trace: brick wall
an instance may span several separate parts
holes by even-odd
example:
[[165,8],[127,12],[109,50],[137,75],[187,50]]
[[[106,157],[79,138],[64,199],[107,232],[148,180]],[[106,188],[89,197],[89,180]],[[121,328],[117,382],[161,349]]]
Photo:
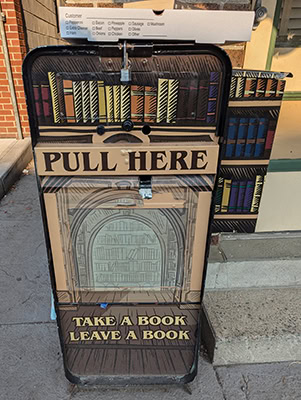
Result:
[[[2,12],[6,15],[5,29],[7,40],[15,89],[23,135],[27,137],[30,133],[27,114],[22,76],[22,61],[26,54],[26,49],[21,10],[20,0],[1,0]],[[2,44],[1,42],[0,59],[0,138],[17,138],[17,132],[10,91],[8,83]]]

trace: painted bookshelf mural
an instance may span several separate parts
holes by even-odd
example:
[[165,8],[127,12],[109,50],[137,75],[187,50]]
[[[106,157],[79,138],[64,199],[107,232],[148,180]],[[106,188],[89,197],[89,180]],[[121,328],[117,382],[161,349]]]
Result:
[[[211,72],[208,77],[205,73],[202,80],[192,74],[182,74],[180,79],[162,79],[148,74],[149,85],[136,84],[130,85],[121,85],[118,77],[111,82],[100,80],[72,80],[61,74],[48,72],[48,82],[34,86],[34,97],[36,112],[40,125],[61,124],[116,124],[129,119],[135,123],[168,124],[175,123],[184,124],[190,122],[208,126],[216,124],[216,119],[218,106],[217,102],[221,77],[219,72]],[[136,79],[137,83],[145,81],[144,76]]]
[[285,78],[288,74],[264,71],[233,70],[231,84],[228,114],[222,150],[222,164],[218,184],[215,202],[215,219],[213,225],[213,232],[230,232],[251,233],[255,231],[256,223],[265,177],[274,139],[280,108],[285,86]]

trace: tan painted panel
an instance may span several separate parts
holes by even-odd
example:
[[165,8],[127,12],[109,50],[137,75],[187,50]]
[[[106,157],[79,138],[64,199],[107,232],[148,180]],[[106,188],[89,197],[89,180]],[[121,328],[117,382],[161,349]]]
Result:
[[283,101],[282,104],[278,121],[276,133],[271,155],[271,159],[292,159],[301,158],[301,101]]
[[256,232],[273,231],[278,231],[301,230],[301,209],[300,205],[301,193],[301,172],[281,172],[277,173],[273,172],[267,174],[262,196],[256,228]]
[[65,145],[61,144],[60,146],[54,145],[37,145],[35,149],[37,164],[37,171],[40,176],[53,175],[51,176],[74,175],[150,175],[201,174],[216,174],[218,150],[218,145],[214,144],[197,145],[193,145],[188,148],[184,145],[171,145],[149,146],[134,145],[114,146],[108,146],[103,147],[95,145]]
[[266,62],[270,43],[270,39],[273,25],[273,20],[275,11],[276,1],[274,0],[263,0],[262,5],[266,7],[268,11],[268,15],[266,19],[260,23],[257,29],[252,32],[251,41],[246,44],[245,60],[244,63],[243,68],[248,69],[260,69],[265,70]]
[[212,192],[208,192],[204,193],[200,193],[198,201],[197,210],[196,227],[194,241],[192,261],[191,282],[190,290],[199,290],[201,289],[204,266],[204,257],[206,245],[208,222],[209,218],[210,206]]
[[59,218],[58,217],[58,212],[56,194],[46,193],[44,196],[45,206],[49,233],[52,251],[53,262],[55,274],[56,282],[56,286],[57,290],[67,290],[67,280],[64,265],[63,249],[63,245],[61,239]]
[[293,78],[286,79],[286,84],[285,91],[301,91],[301,70],[300,66],[301,62],[301,47],[297,48],[275,48],[271,69],[274,71],[281,71],[290,72],[293,74]]

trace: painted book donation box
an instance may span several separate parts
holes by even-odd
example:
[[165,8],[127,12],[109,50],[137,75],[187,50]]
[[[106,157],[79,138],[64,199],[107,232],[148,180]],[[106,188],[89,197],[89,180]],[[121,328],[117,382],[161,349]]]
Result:
[[219,162],[219,138],[223,130],[231,76],[231,65],[226,53],[212,45],[124,43],[98,45],[47,47],[34,50],[26,58],[23,69],[35,160],[57,318],[66,374],[71,382],[84,384],[136,382],[141,383],[188,382],[196,376],[201,302],[208,253],[209,227],[213,214],[212,194]]

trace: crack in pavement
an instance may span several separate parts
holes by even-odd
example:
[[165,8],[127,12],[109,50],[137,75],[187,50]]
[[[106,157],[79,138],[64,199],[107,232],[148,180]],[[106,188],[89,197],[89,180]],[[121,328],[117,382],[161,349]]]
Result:
[[214,372],[216,377],[216,379],[221,389],[222,394],[223,398],[223,400],[227,400],[227,399],[224,392],[222,383],[219,375],[217,369],[213,367]]

